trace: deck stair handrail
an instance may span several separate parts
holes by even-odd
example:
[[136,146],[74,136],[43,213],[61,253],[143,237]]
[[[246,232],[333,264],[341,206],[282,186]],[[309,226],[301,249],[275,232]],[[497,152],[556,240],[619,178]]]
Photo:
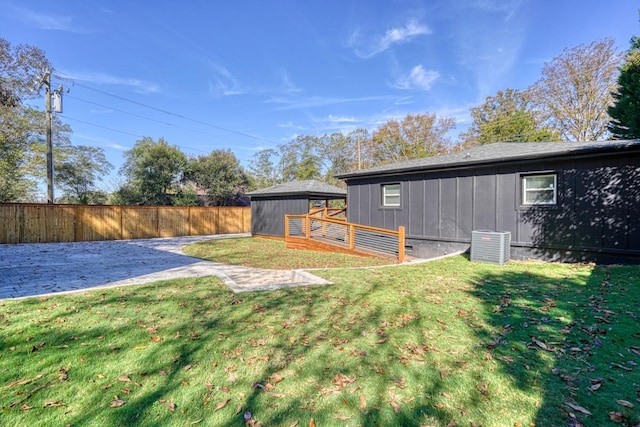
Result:
[[285,215],[285,239],[288,247],[292,247],[323,250],[328,250],[332,248],[341,252],[396,258],[399,262],[403,262],[405,257],[405,228],[400,226],[397,231],[346,222],[346,218],[320,215],[329,213],[326,208],[312,211],[305,215]]
[[315,208],[310,211],[309,215],[320,218],[329,218],[341,220],[346,220],[346,208],[330,208],[324,207],[326,208]]

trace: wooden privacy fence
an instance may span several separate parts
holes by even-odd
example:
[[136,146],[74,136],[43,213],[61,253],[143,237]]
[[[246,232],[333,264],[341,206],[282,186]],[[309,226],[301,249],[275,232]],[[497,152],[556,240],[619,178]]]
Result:
[[405,230],[403,226],[396,231],[360,225],[346,222],[345,218],[335,219],[328,217],[319,217],[313,212],[307,215],[285,215],[285,239],[287,247],[292,248],[332,251],[365,255],[371,255],[396,258],[399,262],[403,262],[405,257]]
[[251,229],[251,207],[184,207],[162,206],[116,206],[41,204],[0,204],[0,243],[72,242],[79,241],[116,240],[220,234],[248,233]]

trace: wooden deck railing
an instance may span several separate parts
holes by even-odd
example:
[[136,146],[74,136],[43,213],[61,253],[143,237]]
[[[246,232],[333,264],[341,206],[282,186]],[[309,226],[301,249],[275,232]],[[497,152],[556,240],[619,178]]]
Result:
[[312,249],[313,250],[335,251],[365,255],[371,255],[396,258],[399,262],[403,262],[405,257],[405,230],[403,226],[396,231],[350,223],[346,223],[346,218],[316,217],[314,211],[307,215],[285,215],[285,239],[288,247]]
[[328,208],[317,208],[310,211],[309,215],[320,218],[329,218],[346,221],[346,208]]

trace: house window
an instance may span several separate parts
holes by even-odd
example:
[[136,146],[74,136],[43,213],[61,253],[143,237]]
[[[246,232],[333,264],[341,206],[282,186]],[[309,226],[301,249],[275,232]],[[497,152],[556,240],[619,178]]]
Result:
[[382,190],[382,207],[400,207],[400,183],[395,184],[387,184],[381,186]]
[[531,175],[522,177],[522,197],[523,205],[555,205],[557,200],[557,174],[542,174],[540,175]]

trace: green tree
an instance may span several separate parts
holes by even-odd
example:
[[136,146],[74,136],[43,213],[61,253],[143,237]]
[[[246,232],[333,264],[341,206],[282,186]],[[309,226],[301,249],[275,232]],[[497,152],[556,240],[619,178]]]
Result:
[[283,182],[297,180],[322,179],[322,160],[320,152],[322,143],[319,137],[311,136],[299,136],[289,143],[278,147],[281,153],[279,165]]
[[120,170],[125,177],[127,181],[117,192],[115,200],[123,204],[156,205],[167,205],[171,203],[169,192],[181,179],[186,165],[187,159],[185,155],[178,147],[170,145],[162,138],[156,141],[149,137],[145,137],[135,143],[133,148],[124,152],[124,163]]
[[613,39],[609,38],[594,42],[587,46],[581,45],[564,52],[544,65],[541,78],[531,89],[536,104],[544,114],[544,118],[548,125],[557,131],[563,139],[570,141],[586,141],[602,139],[607,136],[607,127],[610,121],[607,110],[613,103],[612,93],[616,88],[617,70],[620,60],[620,56],[615,49]]
[[249,164],[249,172],[253,182],[253,186],[257,189],[270,187],[281,182],[281,178],[273,159],[277,154],[274,149],[269,148],[258,151],[254,154]]
[[536,113],[532,108],[528,92],[522,92],[511,88],[504,91],[498,91],[497,95],[487,97],[483,104],[470,110],[473,121],[468,131],[462,134],[461,138],[465,146],[479,145],[496,142],[524,142],[547,141],[558,139],[558,135],[550,129],[543,126],[537,118]]
[[342,184],[334,178],[334,175],[352,171],[371,166],[372,162],[371,149],[371,138],[367,130],[363,129],[357,129],[347,133],[337,132],[325,135],[320,138],[322,144],[320,150],[321,157],[324,161],[325,181],[337,185]]
[[608,128],[614,139],[636,139],[640,138],[640,37],[634,36],[631,40],[631,46],[626,55],[624,62],[620,68],[620,73],[618,79],[618,89],[612,93],[614,100],[614,105],[608,108],[608,112],[611,118]]
[[63,195],[64,199],[71,203],[87,204],[96,199],[96,181],[101,177],[109,173],[114,167],[107,161],[103,150],[95,147],[81,146],[70,146],[64,154],[64,159],[54,167],[56,184],[63,190]]
[[243,169],[234,154],[229,150],[215,150],[206,156],[198,156],[197,158],[190,160],[184,180],[192,182],[198,187],[206,191],[207,197],[207,205],[220,206],[235,205],[238,199],[243,196],[247,189],[249,182],[248,176]]
[[198,195],[198,191],[196,187],[190,183],[184,183],[186,184],[179,185],[173,198],[173,206],[198,206],[202,204],[200,199]]
[[38,114],[35,110],[24,105],[24,101],[39,96],[38,87],[45,70],[50,69],[50,64],[42,50],[36,47],[28,45],[19,45],[13,46],[6,40],[0,37],[0,202],[30,200],[34,197],[37,184],[30,175],[29,167],[33,145],[36,141],[39,134],[37,130]]
[[447,133],[455,127],[455,118],[437,118],[435,114],[426,114],[408,115],[401,121],[390,120],[374,131],[372,136],[374,161],[378,164],[402,161],[438,155],[448,151],[450,143]]

